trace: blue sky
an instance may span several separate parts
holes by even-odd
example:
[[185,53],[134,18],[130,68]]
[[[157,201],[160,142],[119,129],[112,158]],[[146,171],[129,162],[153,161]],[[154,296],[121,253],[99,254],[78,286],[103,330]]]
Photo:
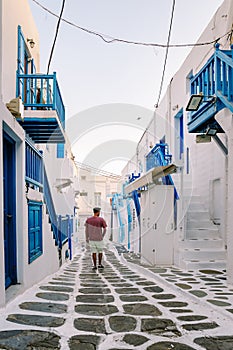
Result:
[[[118,43],[106,44],[98,38],[81,31],[62,22],[60,28],[56,45],[51,65],[50,72],[56,71],[59,83],[66,108],[67,118],[72,118],[79,124],[85,125],[86,111],[102,105],[117,104],[137,105],[151,111],[151,117],[157,100],[163,67],[165,49],[160,48],[142,47]],[[137,41],[166,43],[168,32],[171,12],[172,0],[95,0],[66,0],[63,17],[74,23],[92,30],[110,35],[114,37]],[[223,0],[176,0],[171,41],[173,43],[191,43],[196,41]],[[32,0],[28,0],[40,35],[41,63],[41,72],[46,72],[48,60],[54,36],[57,19],[36,5]],[[190,49],[184,48],[171,49],[168,58],[163,93],[171,78],[182,64]],[[42,4],[59,15],[62,1],[54,0],[37,0]],[[77,151],[77,159],[83,162],[86,156]],[[148,115],[140,126],[142,129],[146,127],[149,119]],[[135,133],[135,143],[139,136],[138,129]],[[89,140],[93,148],[97,146],[91,139]],[[76,140],[72,140],[75,144],[75,149],[79,148]],[[111,135],[112,130],[108,129],[107,134]],[[113,127],[112,136],[116,137]],[[82,141],[82,153],[85,147]],[[121,164],[118,158],[118,169]],[[131,157],[127,153],[126,158]],[[104,167],[108,170],[112,169]]]

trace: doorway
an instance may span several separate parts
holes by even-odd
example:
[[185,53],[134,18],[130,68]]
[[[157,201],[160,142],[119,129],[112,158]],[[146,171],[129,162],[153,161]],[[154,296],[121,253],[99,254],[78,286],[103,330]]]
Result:
[[15,155],[15,141],[9,136],[4,132],[3,135],[3,187],[4,209],[4,245],[5,267],[5,288],[7,288],[11,285],[17,283],[16,254],[16,178]]

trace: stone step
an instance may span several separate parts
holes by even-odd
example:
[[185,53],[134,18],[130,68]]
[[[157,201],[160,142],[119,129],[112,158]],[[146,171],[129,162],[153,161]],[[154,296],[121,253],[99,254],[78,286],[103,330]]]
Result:
[[203,220],[205,221],[210,220],[209,212],[207,211],[202,210],[204,211],[196,211],[188,210],[187,214],[187,218],[188,222],[190,220]]
[[211,239],[207,238],[206,239],[202,239],[192,238],[194,239],[190,239],[182,241],[179,242],[179,247],[182,249],[187,248],[191,248],[196,249],[194,248],[207,249],[220,249],[224,247],[224,243],[223,239],[219,238],[215,238]]
[[203,220],[199,219],[201,220],[188,220],[186,226],[187,229],[204,229],[214,229],[216,228],[214,224],[211,220]]
[[184,260],[180,262],[180,266],[182,269],[189,270],[200,270],[204,269],[221,270],[226,269],[226,262],[223,260],[212,260],[208,261],[208,260],[203,261],[189,260]]
[[201,211],[199,210],[203,211],[202,210],[204,211],[205,209],[203,204],[199,202],[192,202],[191,200],[189,201],[184,201],[187,203],[188,211]]
[[216,249],[210,250],[212,249],[205,249],[205,250],[197,248],[191,249],[185,248],[185,249],[180,251],[180,258],[186,260],[192,260],[194,259],[199,261],[212,260],[225,260],[226,258],[226,251],[223,249],[216,250]]
[[213,239],[220,238],[219,232],[217,228],[208,229],[206,228],[197,228],[193,229],[187,229],[186,232],[186,239]]

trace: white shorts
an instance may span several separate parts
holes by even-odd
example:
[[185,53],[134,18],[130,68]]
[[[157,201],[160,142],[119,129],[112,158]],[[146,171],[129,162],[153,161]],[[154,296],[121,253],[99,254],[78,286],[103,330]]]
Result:
[[104,246],[104,242],[103,240],[101,241],[89,241],[89,242],[91,253],[102,253],[103,251]]

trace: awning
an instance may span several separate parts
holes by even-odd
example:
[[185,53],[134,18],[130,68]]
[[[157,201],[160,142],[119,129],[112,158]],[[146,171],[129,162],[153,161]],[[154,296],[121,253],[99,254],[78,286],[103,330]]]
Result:
[[155,183],[156,180],[167,175],[174,173],[177,171],[177,166],[173,164],[168,164],[170,165],[155,167],[150,170],[142,176],[136,180],[124,187],[126,188],[124,189],[126,194],[130,193],[135,190],[144,186],[146,186]]

